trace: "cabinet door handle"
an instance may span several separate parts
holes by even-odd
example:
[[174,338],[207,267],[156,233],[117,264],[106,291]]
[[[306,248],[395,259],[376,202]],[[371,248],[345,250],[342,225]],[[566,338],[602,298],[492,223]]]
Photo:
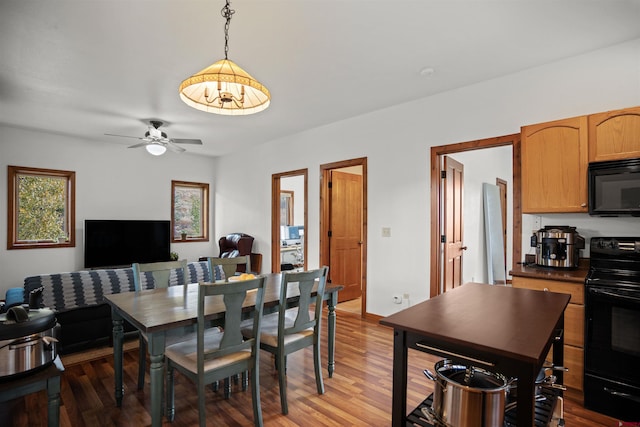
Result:
[[488,366],[495,367],[495,363],[485,361],[456,353],[433,347],[417,342],[415,345],[420,348],[441,353],[449,355],[454,357],[468,360]]
[[604,391],[610,394],[610,395],[625,398],[631,400],[631,401],[640,402],[640,397],[635,396],[627,393],[621,392],[611,389],[604,387]]
[[587,207],[587,203],[583,203],[582,202],[581,207]]

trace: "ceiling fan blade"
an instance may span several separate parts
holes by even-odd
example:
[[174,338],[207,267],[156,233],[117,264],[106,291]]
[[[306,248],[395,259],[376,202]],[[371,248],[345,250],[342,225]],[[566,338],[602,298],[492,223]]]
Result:
[[166,144],[166,146],[167,148],[174,152],[181,153],[186,151],[185,149],[174,144],[170,141]]
[[170,141],[174,143],[181,144],[189,144],[202,145],[202,141],[199,139],[173,139],[173,137]]
[[149,144],[148,142],[145,142],[137,144],[127,147],[130,148],[136,148],[145,146]]
[[121,137],[126,138],[130,138],[142,140],[145,140],[145,138],[141,137],[127,136],[123,135],[111,134],[106,133],[103,135],[110,136]]

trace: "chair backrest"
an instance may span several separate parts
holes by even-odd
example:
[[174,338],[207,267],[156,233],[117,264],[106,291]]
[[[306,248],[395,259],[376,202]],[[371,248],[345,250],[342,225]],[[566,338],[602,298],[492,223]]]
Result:
[[[230,283],[214,283],[200,282],[198,289],[197,360],[199,373],[204,370],[204,361],[247,349],[251,349],[255,357],[259,351],[260,328],[263,311],[265,276],[259,276],[253,279]],[[225,315],[222,327],[223,338],[218,349],[205,349],[204,343],[205,339],[205,330],[210,327],[216,327],[205,319],[206,297],[222,296],[225,307]],[[241,331],[241,323],[251,312],[242,307],[253,305],[253,339],[244,339]]]
[[187,259],[182,259],[184,260],[175,261],[148,263],[133,263],[132,265],[135,291],[139,291],[142,290],[141,274],[150,272],[153,279],[154,288],[164,288],[169,287],[171,271],[176,270],[178,275],[179,281],[182,277],[182,284],[186,284],[187,272]]
[[225,275],[224,280],[228,281],[230,276],[234,276],[238,266],[241,265],[245,267],[245,271],[250,272],[251,268],[250,255],[245,255],[247,256],[243,256],[232,258],[227,258],[207,257],[207,261],[209,266],[209,270],[213,281],[215,277],[215,270],[216,266],[220,267]]
[[[322,312],[322,303],[329,267],[325,265],[319,269],[301,272],[282,272],[279,315],[279,341],[284,341],[284,336],[291,334],[296,333],[311,327],[315,327],[320,324]],[[290,287],[297,285],[300,294],[296,318],[294,324],[289,327],[285,327],[286,309],[285,311],[287,296]],[[311,303],[315,303],[315,309],[313,318],[310,317],[309,311]],[[315,298],[311,298],[315,288],[317,293]]]

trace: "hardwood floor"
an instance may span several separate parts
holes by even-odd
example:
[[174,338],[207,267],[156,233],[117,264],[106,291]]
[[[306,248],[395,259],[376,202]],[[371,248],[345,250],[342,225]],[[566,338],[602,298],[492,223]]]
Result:
[[[280,408],[277,377],[270,355],[263,351],[261,355],[261,400],[265,426],[389,426],[391,422],[392,354],[392,330],[348,313],[338,313],[336,352],[336,373],[329,379],[324,368],[325,395],[316,394],[311,349],[306,349],[290,356],[288,360],[288,391],[289,413],[286,417],[280,413]],[[96,426],[150,426],[150,406],[148,377],[144,391],[136,391],[137,373],[137,349],[125,351],[124,370],[125,395],[121,409],[115,406],[112,356],[97,357],[93,354],[88,361],[68,362],[62,378],[62,401],[60,421],[61,427]],[[207,388],[207,426],[253,426],[250,391],[242,392],[237,384],[230,400],[224,400],[221,390],[216,393]],[[0,426],[46,426],[47,393],[41,392],[14,401],[4,419],[0,418]],[[437,359],[424,353],[409,351],[408,409],[412,409],[432,392],[432,386],[422,373],[424,368],[432,368]],[[183,427],[197,425],[198,414],[195,386],[185,378],[176,373],[176,415],[174,423],[164,422],[166,426]],[[586,410],[579,405],[565,400],[565,413],[566,427],[607,427],[620,425],[617,420]],[[326,340],[326,321],[322,334]],[[322,358],[326,364],[326,351]]]
[[336,310],[338,313],[343,312],[352,313],[350,314],[360,315],[361,311],[362,311],[361,306],[362,302],[361,301],[361,297],[350,300],[342,302],[336,305]]

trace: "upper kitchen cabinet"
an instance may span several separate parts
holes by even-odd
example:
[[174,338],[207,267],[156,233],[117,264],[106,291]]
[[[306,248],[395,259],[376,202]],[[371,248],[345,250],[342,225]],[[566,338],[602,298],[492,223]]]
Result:
[[589,162],[607,161],[640,157],[640,107],[630,108],[588,115],[589,151]]
[[572,118],[521,127],[522,213],[588,212],[587,197],[588,137],[586,116]]

